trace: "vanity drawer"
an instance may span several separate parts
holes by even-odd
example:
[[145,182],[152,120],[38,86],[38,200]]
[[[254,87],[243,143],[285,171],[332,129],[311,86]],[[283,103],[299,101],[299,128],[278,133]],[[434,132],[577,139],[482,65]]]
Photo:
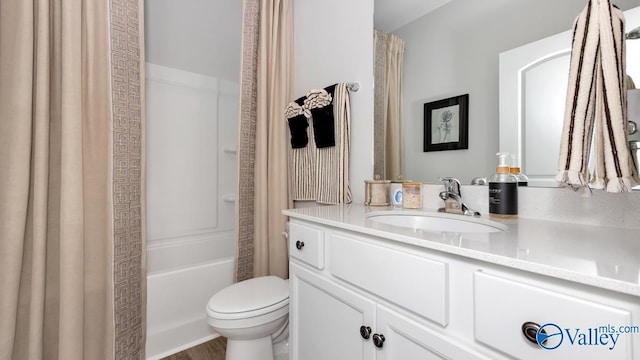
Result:
[[335,233],[330,235],[330,273],[337,277],[444,326],[448,325],[448,264],[375,244],[363,238]]
[[[477,271],[474,275],[474,336],[476,340],[519,359],[635,359],[632,354],[632,338],[636,334],[613,334],[617,337],[615,347],[609,334],[604,335],[599,326],[610,326],[631,325],[631,312],[525,283]],[[523,333],[523,324],[529,322],[536,323],[544,329],[549,337],[544,345],[549,348],[558,347],[548,350],[528,340]],[[535,341],[535,329],[532,340]]]
[[311,227],[293,222],[291,222],[289,232],[289,253],[291,257],[297,259],[318,269],[324,269],[324,231]]

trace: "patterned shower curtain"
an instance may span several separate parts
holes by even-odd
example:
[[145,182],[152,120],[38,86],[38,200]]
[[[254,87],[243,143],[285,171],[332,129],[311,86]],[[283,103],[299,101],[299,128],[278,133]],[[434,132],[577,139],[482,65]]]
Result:
[[244,0],[240,108],[238,154],[239,167],[238,182],[238,201],[236,209],[236,280],[239,281],[265,275],[275,275],[288,278],[287,242],[283,234],[286,230],[286,218],[280,211],[293,206],[288,196],[287,143],[286,122],[284,118],[284,111],[291,96],[293,63],[292,58],[292,0]]
[[146,259],[144,196],[144,71],[143,0],[79,0],[59,1],[37,0],[3,0],[0,4],[0,155],[0,298],[0,360],[41,359],[145,359]]
[[395,35],[385,33],[379,30],[374,30],[374,76],[375,80],[374,103],[374,174],[380,175],[385,179],[394,181],[403,179],[405,173],[404,158],[404,144],[402,130],[402,92],[404,57],[404,41]]

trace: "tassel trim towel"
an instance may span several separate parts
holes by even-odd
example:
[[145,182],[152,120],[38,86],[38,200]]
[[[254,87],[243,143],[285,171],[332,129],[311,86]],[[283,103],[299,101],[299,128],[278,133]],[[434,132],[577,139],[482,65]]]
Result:
[[[345,83],[340,83],[321,90],[330,96],[321,101],[312,100],[306,108],[310,113],[315,109],[323,109],[324,113],[316,119],[314,113],[314,126],[308,127],[308,146],[298,148],[292,147],[289,154],[290,168],[290,188],[292,200],[313,200],[322,204],[352,203],[352,196],[349,181],[350,115],[349,93]],[[323,125],[327,125],[331,116],[331,136],[334,142],[335,146],[320,147],[316,145],[316,141],[327,141],[329,135],[324,133],[320,140],[316,134],[316,128],[315,121],[325,121]],[[297,117],[296,113],[289,112],[289,108],[294,106],[290,103],[285,116],[293,115]],[[313,101],[317,104],[325,104],[318,106],[311,105]],[[326,103],[326,99],[330,99],[330,104]],[[311,92],[320,92],[320,90],[314,90]],[[331,113],[326,112],[331,108]]]
[[308,104],[313,122],[315,144],[319,148],[335,146],[334,112],[334,107],[331,94],[334,94],[336,85],[333,85],[322,90],[312,90],[305,101],[305,105]]
[[335,85],[319,90],[312,90],[304,97],[298,99],[288,105],[285,111],[285,117],[289,124],[292,148],[301,148],[307,146],[308,140],[307,130],[308,124],[308,118],[312,118],[313,122],[315,143],[317,148],[321,148],[335,146],[334,116],[333,111],[332,95],[334,91]]
[[613,192],[628,192],[638,181],[637,171],[630,157],[626,128],[627,114],[626,93],[624,16],[620,10],[610,4],[610,0],[590,0],[587,6],[578,17],[574,25],[571,60],[559,164],[559,171],[556,178],[562,185],[588,189],[590,181],[588,168],[592,138],[595,137],[595,168],[594,177],[591,182],[591,187]]
[[290,131],[291,140],[290,140],[292,148],[303,148],[307,146],[308,142],[308,137],[307,133],[308,123],[305,108],[300,104],[303,104],[303,97],[294,102],[290,103],[285,110],[285,118],[287,119]]

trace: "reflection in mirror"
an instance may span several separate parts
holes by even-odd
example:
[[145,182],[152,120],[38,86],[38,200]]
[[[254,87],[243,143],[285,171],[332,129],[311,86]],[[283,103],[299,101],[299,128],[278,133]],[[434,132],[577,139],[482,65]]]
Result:
[[[563,124],[571,49],[571,31],[567,31],[505,52],[500,54],[500,150],[518,154],[522,170],[529,178],[530,186],[559,186],[554,179],[557,172],[558,155]],[[633,84],[633,79],[640,80],[640,69],[637,65],[640,61],[640,40],[636,41],[629,40],[626,44],[627,54],[627,73],[630,79],[629,84]],[[628,107],[630,124],[636,124],[640,119],[640,90],[628,90]],[[632,29],[640,25],[640,7],[625,12],[626,26]],[[629,131],[629,141],[640,140],[639,134]]]
[[[384,30],[404,39],[406,48],[404,68],[402,117],[406,171],[405,177],[416,181],[437,182],[439,177],[454,176],[464,184],[469,184],[474,177],[488,177],[495,169],[495,154],[500,150],[499,139],[499,117],[498,54],[534,41],[568,30],[578,14],[585,6],[587,0],[547,0],[527,1],[493,0],[489,2],[473,0],[453,0],[425,15]],[[469,149],[423,153],[423,109],[425,103],[458,95],[469,92]],[[376,0],[375,27],[379,24],[379,19],[393,12],[379,12],[378,2],[393,2],[394,8],[402,6],[403,0]],[[623,11],[640,6],[640,0],[613,0]],[[632,75],[639,84],[640,77]]]
[[374,100],[374,111],[375,115],[374,122],[374,178],[380,177],[389,180],[398,180],[403,179],[404,171],[404,147],[402,131],[402,86],[405,44],[403,40],[394,35],[385,33],[380,30],[374,30],[374,75],[375,79]]
[[568,80],[568,73],[571,51],[570,47],[571,39],[570,30],[562,33],[500,54],[500,150],[519,155],[521,170],[528,176],[531,186],[558,186],[554,178],[557,172],[557,166]]

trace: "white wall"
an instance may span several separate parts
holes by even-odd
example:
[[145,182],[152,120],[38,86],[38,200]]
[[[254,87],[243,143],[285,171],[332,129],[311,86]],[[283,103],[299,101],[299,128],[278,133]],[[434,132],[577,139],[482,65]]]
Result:
[[[405,161],[408,179],[435,182],[441,176],[455,176],[467,184],[475,176],[489,176],[495,169],[499,142],[498,133],[498,53],[569,29],[578,14],[586,4],[585,0],[534,0],[524,1],[502,0],[481,1],[473,0],[455,0],[431,13],[393,32],[406,41],[405,60],[403,123],[405,139]],[[423,152],[423,109],[424,103],[459,95],[470,93],[469,118],[469,150]],[[613,1],[624,10],[640,5],[638,0]]]
[[152,63],[237,82],[239,78],[242,29],[242,0],[145,0],[145,26],[146,60]]
[[351,93],[351,136],[350,181],[355,203],[362,203],[364,199],[364,180],[373,178],[373,0],[329,0],[325,1],[309,0],[295,0],[294,8],[294,99],[306,95],[307,90],[321,88],[339,82],[360,82],[360,91]]

